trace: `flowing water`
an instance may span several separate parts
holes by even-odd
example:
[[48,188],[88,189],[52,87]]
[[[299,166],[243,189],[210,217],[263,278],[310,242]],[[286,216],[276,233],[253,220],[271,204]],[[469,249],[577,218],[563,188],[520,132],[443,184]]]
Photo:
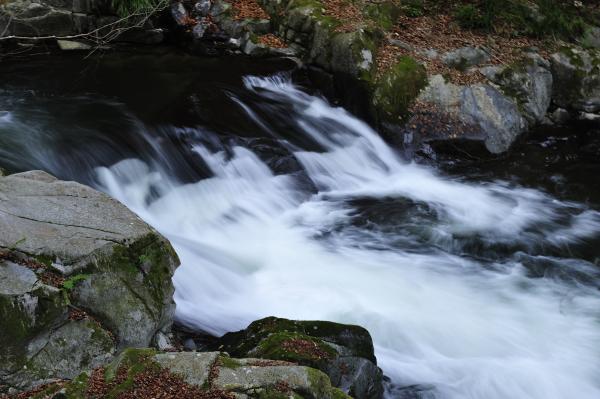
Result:
[[243,328],[254,319],[270,315],[302,319],[323,319],[363,325],[373,334],[379,364],[390,379],[386,392],[389,398],[600,399],[600,224],[598,178],[600,159],[569,163],[562,173],[547,171],[535,162],[533,149],[557,145],[563,138],[552,138],[524,147],[520,157],[443,171],[404,160],[363,121],[294,85],[281,64],[254,64],[233,59],[203,61],[156,54],[101,60],[89,73],[77,75],[81,60],[53,60],[62,72],[54,79],[42,65],[4,67],[0,87],[0,164],[13,171],[35,168],[93,185],[118,199],[171,240],[183,263],[174,277],[178,320],[216,335]]

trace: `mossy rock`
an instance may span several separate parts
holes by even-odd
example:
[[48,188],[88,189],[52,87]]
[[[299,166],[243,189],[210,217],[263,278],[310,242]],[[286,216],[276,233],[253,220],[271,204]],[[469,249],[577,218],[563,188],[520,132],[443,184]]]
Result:
[[[218,340],[217,345],[235,357],[245,357],[250,356],[252,351],[260,347],[261,343],[275,333],[278,341],[286,337],[293,337],[302,336],[308,339],[315,339],[325,346],[329,343],[346,348],[355,356],[362,357],[374,362],[376,362],[372,339],[368,331],[360,326],[343,324],[326,321],[301,321],[272,317],[269,317],[252,322],[245,330],[226,334]],[[267,349],[272,350],[268,345]],[[275,342],[274,338],[271,342]]]
[[600,52],[596,50],[584,50],[573,46],[560,48],[560,51],[551,56],[551,68],[554,81],[553,90],[553,101],[559,106],[563,108],[587,112],[596,112],[600,111]]
[[327,374],[335,387],[342,387],[357,399],[370,399],[381,398],[383,392],[381,370],[377,368],[372,339],[367,330],[359,326],[348,325],[325,321],[298,321],[271,317],[252,322],[246,330],[226,334],[214,345],[236,357],[254,357],[291,362],[315,368]]
[[[171,279],[180,261],[169,242],[120,203],[104,194],[78,183],[61,181],[42,171],[33,171],[0,177],[0,190],[4,196],[0,209],[7,216],[0,219],[0,250],[12,253],[21,265],[2,263],[0,273],[13,276],[11,285],[0,283],[0,315],[5,322],[0,326],[0,343],[6,349],[1,353],[0,379],[27,364],[27,373],[15,374],[10,386],[25,388],[49,378],[70,378],[109,359],[116,348],[148,346],[156,332],[170,327],[174,315],[173,286]],[[97,328],[86,322],[66,322],[66,316],[73,308],[99,323]],[[39,282],[46,273],[56,276],[53,282],[58,287],[50,287]],[[40,349],[39,356],[33,356],[36,347]],[[36,273],[27,267],[34,264]],[[81,332],[76,335],[71,329]],[[60,350],[61,345],[69,349]]]
[[417,97],[422,89],[427,86],[427,75],[424,67],[412,58],[407,56],[402,56],[399,60],[374,83],[373,98],[373,102],[379,121],[386,123],[400,123],[408,114],[410,106]]

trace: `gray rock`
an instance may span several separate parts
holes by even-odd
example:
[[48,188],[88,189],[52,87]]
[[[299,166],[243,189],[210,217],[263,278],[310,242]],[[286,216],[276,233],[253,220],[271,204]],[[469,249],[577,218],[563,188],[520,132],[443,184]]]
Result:
[[600,49],[600,27],[590,27],[585,31],[583,36],[581,42],[584,47],[589,48]]
[[594,113],[600,111],[600,71],[597,66],[600,61],[600,55],[597,51],[591,50],[587,51],[573,47],[567,47],[551,56],[551,67],[554,83],[552,96],[553,100],[558,106],[562,108]]
[[29,363],[36,371],[36,378],[53,379],[73,379],[84,370],[90,370],[111,360],[115,352],[115,344],[109,332],[104,329],[96,322],[88,320],[80,320],[78,321],[71,321],[34,339],[28,346],[28,353]]
[[[8,262],[0,262],[0,316],[4,321],[0,326],[0,345],[4,348],[0,356],[0,376],[12,374],[26,363],[40,360],[35,374],[18,374],[19,378],[10,382],[13,386],[26,387],[43,377],[72,374],[105,359],[113,351],[112,347],[148,346],[155,333],[171,326],[174,310],[172,276],[178,263],[177,256],[167,241],[120,203],[101,193],[77,183],[60,181],[45,172],[33,171],[0,178],[0,249],[13,253],[14,257],[27,260],[24,264],[38,263],[39,272],[62,273],[67,282],[62,289],[42,284],[34,272],[20,265]],[[65,324],[68,302],[85,310],[102,324],[98,330],[86,323]],[[114,344],[104,340],[96,341],[104,335],[115,336]],[[61,352],[60,345],[71,348]],[[61,365],[62,373],[53,364]]]
[[197,346],[195,342],[192,338],[189,338],[185,340],[183,345],[185,351],[191,351],[189,352],[195,351],[197,350]]
[[578,119],[581,120],[591,122],[600,122],[600,114],[591,113],[585,112],[580,112],[578,115]]
[[155,334],[153,338],[153,346],[157,348],[158,350],[163,351],[173,351],[176,349],[173,343],[173,338],[172,333],[167,333],[160,331]]
[[231,394],[237,398],[251,398],[255,399],[272,398],[339,399],[352,399],[339,390],[332,387],[328,377],[323,373],[317,370],[289,363],[258,359],[234,359],[221,352],[187,353],[183,352],[171,353],[160,353],[147,349],[127,349],[106,367],[105,377],[108,382],[114,381],[118,370],[126,370],[127,374],[134,375],[150,368],[155,370],[157,365],[170,373],[181,377],[189,386],[213,393],[223,391]]
[[37,275],[31,270],[23,266],[11,262],[5,261],[0,268],[0,295],[10,296],[26,294],[36,288],[38,281]]
[[555,123],[559,125],[563,125],[568,122],[571,118],[571,117],[570,113],[566,110],[562,108],[557,108],[557,109],[553,111],[550,115],[551,120]]
[[388,39],[389,44],[406,50],[411,51],[415,50],[413,46],[410,44],[401,40],[390,38],[392,39]]
[[195,12],[199,15],[205,17],[205,16],[209,15],[210,10],[212,5],[210,0],[200,0],[195,3],[194,8]]
[[445,82],[444,78],[440,75],[434,75],[429,80],[429,86],[419,94],[419,101],[432,104],[441,112],[451,115],[466,125],[472,127],[477,133],[473,138],[483,140],[487,149],[493,153],[500,153],[506,151],[518,136],[528,128],[528,121],[521,115],[516,101],[506,96],[496,89],[488,85],[483,84],[471,86],[460,86]]
[[81,51],[90,50],[91,46],[85,43],[76,41],[64,40],[57,40],[57,43],[60,49],[64,51]]
[[218,21],[219,21],[219,17],[223,16],[223,14],[229,14],[231,9],[231,5],[228,3],[222,0],[214,0],[212,4],[212,6],[210,10],[210,15]]
[[463,47],[447,53],[442,57],[442,61],[447,65],[454,68],[462,70],[488,62],[490,58],[490,56],[488,52],[480,48],[470,47]]
[[[56,9],[37,3],[30,3],[27,8],[6,7],[0,10],[0,32],[6,30],[6,35],[31,36],[46,36],[51,35],[60,36],[64,36],[74,33],[74,27],[71,11]],[[21,5],[26,3],[9,3],[9,5]]]
[[169,369],[170,371],[183,377],[185,382],[192,385],[203,386],[207,384],[210,374],[210,370],[217,360],[220,354],[219,352],[181,352],[179,353],[170,353],[158,354],[153,358],[161,367]]
[[271,30],[271,21],[267,19],[260,19],[258,20],[247,20],[242,23],[243,27],[248,31],[257,35],[261,35],[269,33]]
[[255,57],[262,57],[270,55],[270,47],[263,44],[258,43],[258,44],[254,43],[251,39],[246,39],[242,47],[242,50],[244,54]]
[[195,40],[199,40],[203,37],[205,33],[208,28],[208,20],[204,18],[203,18],[193,27],[192,32],[192,36]]
[[424,49],[419,51],[420,54],[428,58],[433,60],[439,58],[439,53],[434,49]]
[[233,360],[237,363],[234,367],[219,367],[218,377],[213,382],[213,388],[221,389],[238,393],[254,395],[263,392],[275,391],[280,390],[280,384],[285,384],[286,389],[299,394],[306,399],[332,399],[332,390],[330,381],[325,374],[307,367],[291,365],[255,365],[258,359]]
[[176,2],[171,4],[171,15],[178,26],[184,26],[188,23],[189,19],[189,15],[182,2]]
[[0,328],[0,380],[6,385],[18,388],[25,388],[31,386],[32,382],[43,378],[37,375],[22,375],[18,374],[31,357],[31,352],[27,350],[29,343],[37,336],[45,331],[55,327],[66,321],[66,309],[61,293],[58,289],[42,284],[35,273],[26,267],[5,261],[0,261],[0,317],[2,321]]
[[524,59],[505,69],[491,79],[499,85],[506,95],[513,97],[520,106],[523,114],[531,125],[539,124],[543,122],[551,102],[553,82],[553,79],[549,62],[545,60],[535,53],[529,53]]

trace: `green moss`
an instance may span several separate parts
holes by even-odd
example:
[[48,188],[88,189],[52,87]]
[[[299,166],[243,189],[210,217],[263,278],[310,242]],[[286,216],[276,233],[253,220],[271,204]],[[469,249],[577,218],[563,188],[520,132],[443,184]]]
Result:
[[559,49],[559,52],[566,56],[569,60],[572,65],[578,67],[578,68],[582,68],[584,67],[584,63],[583,59],[580,54],[576,53],[574,49],[568,46],[564,46]]
[[341,389],[333,387],[331,393],[332,393],[331,398],[332,399],[353,399],[343,391]]
[[161,309],[166,298],[172,294],[164,289],[171,289],[172,270],[176,267],[172,263],[180,264],[176,253],[169,243],[163,240],[155,233],[149,233],[128,246],[119,244],[114,246],[111,254],[103,256],[87,266],[83,272],[93,275],[97,270],[111,272],[121,275],[126,274],[123,283],[130,279],[129,276],[143,273],[144,283],[150,290],[155,309]]
[[50,385],[45,388],[41,391],[34,395],[28,398],[31,399],[44,399],[53,397],[61,388],[61,386],[57,384],[53,384],[55,385]]
[[380,122],[397,123],[407,116],[409,108],[420,92],[427,85],[427,76],[424,67],[411,58],[403,55],[398,62],[380,77],[376,84],[373,95],[373,102]]
[[390,30],[396,22],[401,12],[400,8],[394,1],[387,1],[379,3],[367,3],[365,7],[364,12],[369,20],[373,21],[374,27],[382,29],[386,31]]
[[218,359],[220,365],[226,368],[232,369],[236,369],[242,366],[242,364],[237,360],[227,356],[222,356],[221,354]]
[[48,268],[51,267],[54,260],[54,258],[50,256],[46,255],[38,255],[34,257],[39,263],[44,265]]
[[315,397],[320,398],[332,397],[332,388],[330,380],[328,376],[321,371],[312,368],[308,368],[307,370],[309,382]]
[[122,17],[126,17],[133,14],[146,13],[153,11],[157,6],[160,2],[157,0],[112,0],[112,7],[116,10],[118,15]]
[[82,373],[69,383],[66,387],[66,399],[84,399],[86,396],[86,392],[88,384],[89,376],[87,373]]
[[32,296],[36,298],[37,304],[34,310],[34,314],[30,314],[30,310],[27,305],[21,302],[18,298],[0,295],[0,336],[0,345],[3,349],[0,355],[0,359],[5,366],[12,365],[18,368],[26,363],[26,342],[41,331],[49,329],[66,317],[66,305],[58,291],[49,290],[45,287],[40,287],[31,292]]
[[256,399],[291,399],[289,398],[296,399],[305,399],[296,393],[284,392],[279,391],[275,389],[266,389],[261,391],[256,395]]
[[[337,353],[332,347],[326,344],[320,339],[311,337],[300,333],[292,332],[278,332],[270,335],[259,344],[256,352],[260,357],[275,360],[282,360],[315,367],[323,367],[328,360],[335,357]],[[295,340],[299,340],[311,342],[315,345],[315,350],[292,350],[285,347],[287,342],[291,344]]]
[[250,323],[247,329],[239,332],[226,334],[218,342],[218,346],[222,346],[224,350],[236,357],[250,356],[251,351],[270,335],[280,333],[294,333],[347,347],[357,356],[375,361],[372,340],[367,330],[360,326],[344,324],[326,321],[297,321],[274,317],[269,317]]

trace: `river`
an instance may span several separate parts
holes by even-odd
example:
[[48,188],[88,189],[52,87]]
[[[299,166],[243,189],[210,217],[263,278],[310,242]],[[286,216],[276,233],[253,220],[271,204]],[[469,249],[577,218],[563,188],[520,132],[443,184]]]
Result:
[[12,171],[43,169],[59,177],[87,183],[117,198],[168,238],[183,261],[174,278],[178,321],[216,335],[243,328],[254,319],[270,315],[302,319],[320,319],[359,324],[372,332],[379,364],[389,378],[386,395],[390,398],[491,399],[600,399],[600,161],[596,153],[600,139],[584,132],[534,134],[507,157],[467,161],[446,155],[431,163],[406,160],[365,123],[319,96],[313,88],[296,85],[290,78],[293,64],[284,60],[254,61],[241,58],[202,59],[157,49],[137,54],[116,54],[93,57],[63,56],[0,64],[0,166]]

